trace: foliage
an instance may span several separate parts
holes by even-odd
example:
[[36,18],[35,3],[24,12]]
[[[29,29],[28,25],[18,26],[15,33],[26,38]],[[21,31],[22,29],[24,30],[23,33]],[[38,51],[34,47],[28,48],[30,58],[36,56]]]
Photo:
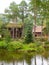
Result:
[[47,35],[48,34],[47,29],[48,28],[45,28],[42,30],[44,35]]
[[4,22],[2,21],[0,21],[0,28],[3,26]]
[[[46,29],[44,29],[44,36],[45,34],[48,35],[49,38],[49,1],[47,0],[30,0],[29,4],[28,6],[27,2],[24,1],[24,0],[22,1],[21,2],[21,3],[17,5],[15,2],[12,2],[9,7],[8,9],[5,9],[5,13],[8,13],[4,15],[6,15],[7,18],[8,16],[8,18],[13,20],[13,22],[18,20],[16,19],[19,19],[19,21],[22,19],[21,23],[22,21],[24,23],[23,28],[25,27],[24,31],[23,31],[25,35],[25,42],[29,43],[33,41],[32,37],[32,33],[30,32],[32,32],[32,28],[28,26],[33,26],[34,25],[34,26],[38,25],[42,25],[44,19],[45,21],[46,19]],[[10,41],[10,36],[9,31],[8,31],[4,29],[1,29],[0,29],[0,35],[1,33],[3,35],[4,33],[4,38],[5,40]],[[4,26],[5,25],[1,25],[4,23],[2,23],[2,19],[0,19],[0,28],[2,27],[3,26],[3,27],[4,28]],[[33,25],[29,25],[30,23],[33,24]],[[42,41],[43,41],[43,39],[39,39]],[[3,20],[4,20],[5,19],[3,19]],[[21,25],[21,24],[20,23],[20,25]],[[7,34],[6,35],[6,33],[7,33]],[[44,39],[44,41],[45,41],[45,40]]]
[[47,32],[49,33],[49,18],[46,23]]
[[40,52],[44,51],[44,47],[39,43],[40,44],[35,43],[25,44],[27,43],[23,44],[22,42],[18,41],[14,41],[8,42],[8,45],[7,43],[4,39],[3,41],[0,41],[0,49],[4,49],[8,51],[18,51],[27,52],[25,51],[30,52],[28,51],[32,52],[31,51],[33,52],[37,52],[42,51]]
[[41,38],[40,36],[37,40],[41,42],[44,42],[48,40],[44,37]]
[[3,28],[2,31],[3,38],[7,43],[11,41],[11,37],[10,32],[6,29]]
[[9,50],[7,51],[12,51],[21,49],[23,46],[23,44],[21,42],[17,41],[13,41],[9,43],[8,44],[7,49]]
[[[19,14],[18,11],[19,13],[18,6],[15,2],[12,2],[9,7],[9,9],[5,9],[5,13],[9,13],[6,15],[9,19],[11,19],[16,22],[17,20],[17,18]],[[11,13],[12,13],[12,14],[11,15]]]
[[45,43],[46,45],[49,44],[49,41],[46,41]]
[[6,44],[5,40],[1,41],[0,42],[0,48],[5,49],[6,49],[7,45],[7,42]]
[[19,7],[19,14],[20,20],[21,18],[23,23],[24,21],[24,20],[27,16],[27,2],[23,0],[23,1],[20,2]]
[[33,38],[32,29],[31,25],[29,25],[28,28],[25,38],[25,42],[28,43],[33,42]]
[[30,16],[30,20],[29,17],[25,19],[24,26],[24,37],[27,33],[29,25],[30,26],[32,30],[33,25],[33,21]]
[[49,19],[47,19],[46,26],[43,30],[43,34],[47,35],[48,39],[49,42]]

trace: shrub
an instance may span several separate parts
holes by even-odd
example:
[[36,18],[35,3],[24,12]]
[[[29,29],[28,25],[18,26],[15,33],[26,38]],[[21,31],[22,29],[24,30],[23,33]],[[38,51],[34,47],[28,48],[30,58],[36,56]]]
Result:
[[36,48],[36,44],[34,43],[30,43],[28,46],[31,48]]
[[5,48],[7,47],[7,43],[4,41],[0,41],[0,48],[4,49]]
[[7,33],[3,34],[6,36],[4,36],[6,43],[7,41],[7,43],[11,41],[11,36],[9,31],[8,30],[4,31]]
[[46,41],[45,44],[49,44],[49,41]]
[[23,44],[17,41],[12,41],[14,42],[10,42],[8,45],[7,49],[10,51],[12,51],[20,49],[23,47]]
[[38,37],[37,39],[36,37],[36,41],[44,42],[47,41],[47,38],[42,37]]
[[9,30],[3,28],[2,31],[1,35],[3,35],[2,41],[3,40],[5,40],[7,44],[9,41],[10,43],[11,37]]

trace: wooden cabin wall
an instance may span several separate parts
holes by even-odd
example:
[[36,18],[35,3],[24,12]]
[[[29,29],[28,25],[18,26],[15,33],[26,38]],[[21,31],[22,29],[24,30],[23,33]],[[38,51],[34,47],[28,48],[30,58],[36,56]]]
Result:
[[[21,38],[22,34],[22,28],[17,28],[17,31],[16,28],[14,28],[14,38]],[[7,29],[10,31],[11,38],[13,38],[13,29],[11,28]]]

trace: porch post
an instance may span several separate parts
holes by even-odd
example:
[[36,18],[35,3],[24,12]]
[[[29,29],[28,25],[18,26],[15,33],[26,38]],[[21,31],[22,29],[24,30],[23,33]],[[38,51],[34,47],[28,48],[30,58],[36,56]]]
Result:
[[13,40],[14,38],[14,27],[13,29]]
[[17,27],[16,29],[16,39],[17,37]]

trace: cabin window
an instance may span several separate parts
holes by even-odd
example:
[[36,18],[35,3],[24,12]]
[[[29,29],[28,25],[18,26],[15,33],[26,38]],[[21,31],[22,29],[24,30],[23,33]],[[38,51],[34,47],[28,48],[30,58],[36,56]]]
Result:
[[34,36],[37,37],[37,35]]

